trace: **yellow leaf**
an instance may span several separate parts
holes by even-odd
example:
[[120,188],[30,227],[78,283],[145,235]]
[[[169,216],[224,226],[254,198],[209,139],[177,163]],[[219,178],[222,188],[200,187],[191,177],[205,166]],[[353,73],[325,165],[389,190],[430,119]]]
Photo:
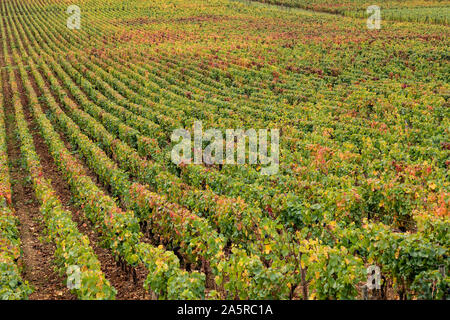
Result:
[[398,248],[395,254],[395,258],[398,259],[400,251],[400,248]]

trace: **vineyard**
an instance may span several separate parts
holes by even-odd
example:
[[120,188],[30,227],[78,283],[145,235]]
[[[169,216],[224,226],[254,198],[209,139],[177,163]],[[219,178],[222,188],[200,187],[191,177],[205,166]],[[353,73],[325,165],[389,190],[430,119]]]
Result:
[[[0,299],[119,299],[123,300],[270,299],[282,300],[333,299],[448,299],[450,278],[450,192],[450,54],[449,1],[379,1],[383,18],[381,30],[367,30],[366,0],[331,1],[283,0],[0,0]],[[264,176],[261,164],[175,164],[170,155],[177,142],[170,137],[180,127],[190,132],[198,119],[205,129],[280,129],[278,173]],[[80,7],[81,28],[67,28],[71,4]],[[379,287],[367,289],[368,269],[380,268]]]
[[385,20],[418,22],[436,24],[448,25],[450,14],[450,1],[446,0],[414,0],[410,1],[398,0],[381,0],[377,1],[359,0],[345,0],[341,1],[329,0],[250,0],[270,4],[282,5],[289,8],[300,8],[343,15],[353,17],[363,18],[367,17],[367,7],[374,5],[379,6],[383,11],[382,15]]

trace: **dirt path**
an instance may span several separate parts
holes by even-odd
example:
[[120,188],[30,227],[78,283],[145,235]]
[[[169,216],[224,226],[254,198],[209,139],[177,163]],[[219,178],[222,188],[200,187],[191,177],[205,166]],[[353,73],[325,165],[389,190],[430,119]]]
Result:
[[[91,224],[84,216],[82,212],[73,204],[72,196],[69,185],[64,180],[55,163],[45,142],[36,129],[31,131],[34,138],[36,149],[40,157],[45,176],[51,179],[53,187],[62,203],[64,208],[72,213],[72,219],[77,223],[79,231],[89,237],[90,244],[97,256],[101,264],[101,268],[106,277],[117,290],[117,299],[131,299],[133,300],[146,298],[143,287],[143,278],[138,279],[136,285],[133,281],[116,263],[114,258],[108,250],[98,245],[100,241]],[[29,123],[34,123],[30,110],[26,110],[25,115]]]
[[[91,245],[100,262],[102,270],[106,277],[117,291],[116,299],[133,300],[148,299],[150,296],[146,294],[143,285],[146,275],[146,271],[142,268],[137,268],[137,276],[135,281],[123,270],[118,266],[113,256],[109,250],[100,246],[100,241],[92,225],[88,219],[84,217],[83,212],[73,204],[72,195],[69,186],[62,177],[51,155],[45,142],[34,125],[34,121],[30,110],[26,109],[25,116],[30,124],[33,124],[31,130],[34,140],[36,148],[36,152],[39,154],[44,171],[46,177],[50,178],[52,182],[52,186],[55,190],[65,209],[72,213],[72,218],[77,224],[80,231],[88,237]],[[98,181],[98,177],[86,166],[81,158],[75,152],[74,157],[78,159],[83,166],[88,175],[104,191],[105,191]],[[56,130],[67,149],[72,152],[73,146],[67,142],[64,135],[55,127]],[[28,72],[28,76],[31,82],[33,88],[38,94],[42,94],[34,81],[31,72]],[[46,106],[42,104],[43,112],[51,112]]]
[[[145,278],[145,272],[142,268],[138,268],[137,277],[136,282],[124,271],[117,265],[115,260],[111,253],[106,249],[99,246],[100,241],[91,224],[85,218],[83,214],[73,202],[70,187],[62,177],[48,149],[48,147],[41,135],[33,117],[31,110],[27,106],[24,110],[25,117],[28,122],[30,131],[33,137],[36,151],[40,158],[45,177],[50,179],[53,187],[62,203],[64,208],[72,213],[72,218],[77,224],[79,230],[89,238],[91,246],[96,254],[101,264],[101,268],[107,278],[117,291],[117,299],[135,300],[148,298],[143,287],[143,282]],[[24,92],[23,85],[20,79],[18,71],[14,70],[21,95],[22,102],[28,105],[28,100]],[[40,93],[38,88],[31,73],[28,70],[28,76],[35,92]],[[63,140],[63,141],[70,151],[70,144]],[[44,111],[48,111],[48,107],[42,106]]]
[[[81,211],[72,205],[68,206],[73,202],[69,185],[63,180],[49,152],[46,143],[39,134],[34,133],[37,152],[46,163],[44,170],[45,174],[52,179],[52,184],[62,202],[72,213],[72,218],[78,225],[78,229],[84,234],[88,236],[92,246],[101,264],[102,271],[104,272],[106,277],[117,290],[117,299],[131,300],[148,299],[149,295],[144,292],[143,284],[147,273],[143,267],[136,268],[137,273],[136,282],[123,270],[117,265],[116,261],[109,250],[98,245],[101,241],[98,238],[90,221],[86,219]],[[65,135],[55,126],[55,130],[59,135],[65,146],[82,165],[86,173],[97,186],[104,192],[108,194],[107,190],[98,181],[98,177],[84,162],[81,156],[77,153],[73,151],[73,146],[66,139]],[[32,85],[36,92],[41,93],[33,80]],[[50,112],[49,108],[43,105],[43,112]],[[28,111],[26,116],[31,123],[32,118]],[[29,73],[30,80],[32,78],[31,72]]]
[[22,265],[24,265],[23,278],[29,282],[34,288],[34,292],[30,295],[29,299],[73,299],[75,298],[64,285],[63,278],[58,275],[54,270],[55,266],[52,261],[55,248],[52,244],[40,240],[40,236],[43,235],[44,229],[40,212],[39,210],[40,206],[34,195],[34,191],[27,174],[26,169],[21,166],[21,155],[19,147],[20,144],[15,135],[15,122],[13,117],[14,113],[11,103],[11,90],[8,83],[9,79],[6,72],[3,72],[3,93],[5,97],[6,123],[7,143],[10,162],[10,171],[13,197],[12,195],[13,204],[20,222],[19,228],[23,255]]
[[[43,240],[41,237],[44,233],[44,226],[42,222],[42,218],[39,210],[40,206],[34,195],[34,191],[28,175],[27,170],[23,167],[20,148],[20,143],[16,136],[16,125],[14,117],[14,107],[11,100],[12,94],[10,83],[9,73],[6,68],[2,68],[2,89],[5,103],[4,107],[5,111],[7,144],[8,153],[10,165],[10,172],[12,188],[12,199],[15,210],[20,222],[19,228],[21,241],[21,247],[23,254],[21,263],[23,266],[23,278],[29,282],[35,291],[30,295],[29,299],[67,299],[75,299],[64,284],[63,278],[59,276],[55,270],[55,266],[53,262],[54,245]],[[10,66],[8,57],[11,53],[11,39],[7,34],[7,51],[1,50],[1,66],[6,67]],[[6,30],[2,29],[2,37]],[[7,23],[4,17],[2,22]]]

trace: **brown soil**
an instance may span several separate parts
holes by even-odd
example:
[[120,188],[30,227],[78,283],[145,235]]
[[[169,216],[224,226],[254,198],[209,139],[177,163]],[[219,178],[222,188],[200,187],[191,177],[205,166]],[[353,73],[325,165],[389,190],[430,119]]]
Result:
[[34,191],[28,179],[28,175],[25,170],[21,165],[21,154],[19,146],[20,145],[15,136],[16,124],[11,118],[14,114],[13,107],[11,101],[11,89],[9,85],[8,73],[3,69],[2,74],[3,83],[2,84],[5,101],[7,145],[10,162],[10,171],[12,186],[12,198],[14,207],[20,222],[19,228],[21,241],[23,273],[23,278],[30,283],[34,290],[29,299],[52,299],[56,300],[65,299],[73,299],[75,298],[64,285],[63,278],[58,275],[55,271],[55,266],[52,261],[53,253],[55,249],[54,245],[47,242],[41,241],[40,236],[44,231],[41,215],[39,210],[40,206],[34,195]]
[[12,165],[11,170],[13,201],[16,213],[20,220],[20,229],[21,246],[23,253],[23,259],[24,271],[23,278],[26,280],[34,287],[35,291],[31,294],[30,299],[73,299],[75,298],[63,284],[63,279],[53,271],[55,266],[52,262],[53,254],[55,248],[52,244],[40,241],[39,237],[44,231],[44,227],[41,223],[42,221],[39,210],[39,205],[34,196],[34,191],[30,183],[26,181],[27,175],[24,170],[19,166],[20,152],[17,147],[19,142],[15,140],[11,123],[7,127],[8,149]]
[[[22,244],[24,253],[24,263],[26,267],[24,278],[30,282],[35,288],[35,292],[31,295],[30,299],[76,299],[63,284],[63,279],[51,271],[55,268],[50,262],[54,247],[51,243],[41,244],[37,239],[38,233],[43,231],[43,226],[39,225],[39,205],[34,197],[30,200],[25,200],[26,196],[35,194],[30,184],[26,185],[17,184],[13,186],[14,193],[13,200],[16,205],[18,215],[22,222],[21,233]],[[127,299],[134,300],[146,298],[143,283],[145,276],[143,268],[138,268],[136,283],[116,263],[115,259],[108,250],[99,246],[99,240],[90,223],[85,221],[83,215],[73,204],[70,190],[68,185],[61,177],[45,142],[40,134],[29,109],[25,106],[24,113],[29,125],[30,131],[33,137],[36,151],[40,157],[41,164],[46,178],[50,179],[53,187],[62,203],[64,208],[72,213],[72,218],[78,225],[79,230],[89,238],[91,246],[100,262],[102,270],[107,278],[117,291],[117,299]],[[13,141],[15,123],[10,122],[8,128],[8,148],[13,163],[20,163],[16,160],[21,156],[18,144]],[[12,181],[25,181],[26,176],[25,171],[15,166],[12,170]],[[23,105],[27,105],[27,99],[17,69],[15,75],[17,79]],[[5,97],[10,97],[10,90],[9,86],[4,85]],[[39,92],[29,72],[29,77],[35,91]],[[8,114],[14,114],[10,102]],[[34,215],[29,215],[25,212],[34,213]]]
[[[97,246],[98,240],[90,225],[77,210],[71,209],[73,213],[73,218],[78,224],[79,230],[88,236],[91,242],[91,245],[96,253],[102,265],[102,269],[107,278],[118,291],[117,299],[140,299],[145,298],[145,291],[143,288],[143,283],[146,277],[147,272],[143,266],[136,268],[136,285],[129,277],[127,271],[123,271],[120,267],[117,267],[113,256],[106,250]],[[82,157],[77,152],[74,155],[82,165],[86,173],[97,185],[105,194],[110,194],[109,190],[99,182],[99,178],[85,163]],[[38,133],[35,137],[36,148],[38,153],[44,159],[46,156],[51,158],[44,141],[42,141],[43,147],[41,148],[38,141],[42,139]],[[68,150],[72,152],[74,148],[66,138],[65,134],[55,125],[55,129]],[[34,81],[32,74],[28,70],[28,74],[32,85],[37,94],[42,94]],[[214,287],[210,282],[214,283],[211,273],[210,267],[206,266],[208,278],[208,287]],[[57,179],[61,180],[59,176],[52,177],[52,173],[58,171],[55,165],[54,169],[47,173],[44,167],[45,174],[53,180]],[[67,190],[68,196],[61,195],[60,198],[64,204],[66,198],[70,200],[71,195],[67,185],[63,182]],[[156,245],[149,237],[145,236],[140,241]],[[39,71],[46,85],[50,85],[46,76],[40,69]],[[74,101],[76,100],[69,90],[64,90],[68,97]],[[52,96],[60,105],[64,111],[65,111],[58,96],[54,95]],[[54,188],[60,196],[60,187],[53,185]],[[42,104],[43,112],[49,112],[49,109]],[[57,78],[58,84],[64,87],[61,79]],[[120,203],[120,207],[125,210],[124,206]],[[30,49],[25,45],[26,52]],[[32,121],[31,117],[29,117],[28,121]],[[38,151],[42,148],[42,152]]]
[[[82,212],[72,204],[72,197],[69,185],[63,179],[56,166],[45,142],[38,133],[32,131],[35,141],[37,152],[41,157],[45,175],[52,180],[52,185],[66,209],[72,212],[72,218],[77,224],[79,230],[89,238],[91,245],[101,264],[101,268],[106,277],[117,291],[116,299],[131,300],[138,300],[148,298],[143,287],[143,283],[146,277],[146,270],[142,267],[136,269],[136,283],[129,274],[118,266],[115,259],[108,249],[99,246],[100,241],[97,234],[93,230],[93,226],[84,216]],[[98,183],[98,177],[85,164],[78,154],[74,154],[87,174],[103,191],[107,191]],[[72,152],[72,145],[66,140],[64,135],[55,126],[55,129],[68,150]],[[41,94],[30,72],[28,74],[35,92]],[[30,123],[33,120],[29,110],[25,113]],[[44,112],[50,111],[45,105],[41,105]]]

